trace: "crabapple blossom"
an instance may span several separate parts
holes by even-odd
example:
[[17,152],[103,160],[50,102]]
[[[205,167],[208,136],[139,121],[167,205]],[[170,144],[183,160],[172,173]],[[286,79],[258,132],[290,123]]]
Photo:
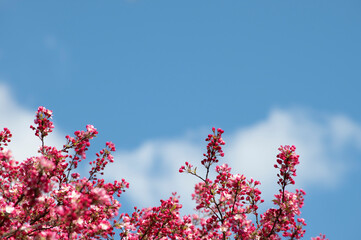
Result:
[[[247,180],[244,175],[236,174],[231,174],[231,168],[226,164],[214,167],[217,175],[215,180],[208,179],[208,174],[210,170],[210,164],[218,162],[217,156],[223,157],[224,156],[221,146],[225,144],[221,137],[224,131],[219,128],[215,133],[215,128],[211,128],[213,133],[207,136],[206,141],[208,141],[206,158],[200,163],[206,167],[206,176],[203,177],[197,174],[196,167],[187,162],[179,170],[180,173],[186,172],[199,178],[202,181],[196,185],[194,194],[192,196],[197,203],[196,208],[204,217],[200,217],[198,232],[201,239],[228,239],[232,236],[235,239],[281,239],[280,234],[291,239],[301,239],[306,231],[303,228],[306,224],[304,219],[297,217],[301,214],[300,210],[304,203],[304,198],[305,192],[301,189],[293,193],[286,190],[286,185],[295,184],[293,177],[296,176],[296,167],[299,163],[299,155],[295,154],[296,146],[282,146],[278,149],[280,152],[277,156],[275,167],[279,169],[278,180],[280,187],[279,194],[275,194],[274,204],[279,207],[269,209],[263,214],[258,214],[258,205],[265,201],[260,197],[261,192],[257,187],[261,183],[252,179]],[[253,214],[253,221],[249,216]]]
[[11,141],[11,139],[12,135],[9,129],[8,128],[4,128],[4,130],[0,132],[0,151],[3,150],[3,147],[1,147],[2,143],[4,146],[7,146],[9,141],[10,143]]
[[35,117],[34,123],[38,126],[36,127],[35,127],[31,125],[30,128],[36,131],[35,134],[37,136],[41,139],[42,139],[50,133],[51,133],[53,128],[54,128],[53,122],[49,120],[52,118],[52,111],[40,106],[36,114],[36,119]]
[[[92,239],[109,238],[115,234],[112,219],[116,216],[121,205],[113,196],[119,195],[130,185],[124,180],[107,183],[102,179],[97,179],[96,174],[104,169],[105,165],[113,161],[112,152],[116,150],[114,144],[108,142],[98,157],[88,177],[81,178],[79,173],[73,171],[84,157],[90,145],[89,141],[97,135],[97,130],[91,125],[86,126],[87,131],[75,131],[75,137],[66,136],[67,142],[61,150],[45,145],[45,137],[51,132],[55,125],[50,121],[53,112],[43,107],[39,107],[34,122],[36,126],[30,126],[41,141],[39,156],[30,157],[20,163],[14,160],[9,150],[1,148],[0,154],[0,238],[13,239]],[[10,141],[11,133],[6,127],[0,134],[0,143],[5,145]],[[72,150],[73,154],[69,154]]]
[[[197,213],[183,216],[179,213],[182,206],[175,191],[167,200],[160,200],[160,206],[140,209],[134,207],[134,213],[118,213],[121,205],[115,197],[119,197],[130,185],[123,179],[109,183],[99,177],[110,162],[114,162],[113,152],[117,149],[112,142],[106,142],[105,147],[96,154],[95,160],[89,161],[90,168],[88,177],[81,176],[76,170],[82,160],[86,159],[86,154],[90,145],[90,140],[97,136],[98,130],[92,125],[86,125],[86,131],[75,131],[73,136],[66,135],[66,142],[61,149],[45,145],[46,137],[53,131],[52,111],[39,106],[34,122],[36,126],[31,126],[41,143],[37,156],[32,156],[21,162],[15,161],[10,150],[4,148],[11,140],[11,131],[5,127],[0,133],[0,238],[8,239],[114,239],[116,230],[121,233],[116,237],[129,240],[152,239],[213,240],[237,239],[252,240],[276,240],[286,237],[290,239],[300,239],[304,236],[306,223],[300,216],[304,201],[305,192],[301,189],[297,189],[293,192],[286,190],[286,186],[295,184],[296,168],[300,161],[294,146],[281,146],[274,167],[279,169],[277,184],[281,186],[273,201],[275,208],[271,208],[260,214],[258,206],[264,202],[259,189],[260,182],[240,174],[234,174],[226,163],[214,166],[224,154],[222,147],[225,143],[222,138],[223,130],[212,128],[212,133],[207,136],[207,148],[200,163],[205,169],[205,174],[199,174],[193,163],[185,162],[185,165],[180,167],[179,172],[191,174],[201,180],[195,186],[192,198],[196,204],[195,209]],[[326,236],[320,234],[315,240],[326,240]],[[209,172],[215,170],[215,178],[210,179]]]

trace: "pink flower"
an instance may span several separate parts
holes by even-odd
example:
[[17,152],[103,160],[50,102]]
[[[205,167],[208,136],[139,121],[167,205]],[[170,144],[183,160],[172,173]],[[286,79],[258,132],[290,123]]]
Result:
[[9,205],[5,207],[5,212],[9,214],[13,212],[15,209],[13,206],[9,206]]

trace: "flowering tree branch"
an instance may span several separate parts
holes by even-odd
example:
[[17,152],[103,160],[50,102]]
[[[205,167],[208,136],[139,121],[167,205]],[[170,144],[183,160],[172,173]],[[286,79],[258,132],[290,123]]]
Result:
[[[81,178],[79,173],[75,172],[80,162],[85,159],[91,140],[99,134],[94,126],[88,124],[85,131],[74,131],[74,137],[66,135],[66,143],[61,150],[45,145],[45,138],[53,131],[52,111],[40,106],[34,120],[35,125],[31,127],[41,142],[38,156],[34,156],[20,162],[14,160],[10,151],[5,148],[11,140],[12,134],[7,128],[0,132],[0,238],[5,239],[114,239],[116,228],[119,232],[119,238],[126,240],[155,239],[212,240],[240,239],[245,240],[280,240],[281,236],[291,239],[301,239],[304,235],[305,220],[298,217],[304,202],[305,193],[302,189],[291,192],[286,190],[286,186],[295,184],[296,168],[300,161],[294,146],[281,146],[274,167],[279,169],[278,178],[279,192],[273,201],[276,208],[270,208],[262,214],[258,213],[259,205],[264,202],[258,187],[261,183],[252,179],[247,179],[244,175],[231,173],[231,169],[226,163],[214,166],[224,154],[222,148],[225,143],[222,138],[223,130],[212,128],[212,133],[206,137],[207,149],[201,164],[205,169],[205,175],[197,174],[197,168],[187,161],[178,171],[188,173],[201,180],[196,184],[192,197],[195,202],[197,214],[181,216],[179,211],[182,207],[176,192],[166,200],[160,200],[160,206],[140,209],[136,207],[131,215],[124,213],[119,214],[120,204],[115,198],[120,196],[130,186],[124,179],[110,183],[99,177],[107,165],[115,160],[111,154],[116,150],[113,142],[107,142],[105,148],[98,152],[95,160],[89,162],[91,169],[88,176]],[[325,240],[327,236],[319,234],[321,235],[312,240]],[[213,169],[217,175],[213,180],[209,176]]]

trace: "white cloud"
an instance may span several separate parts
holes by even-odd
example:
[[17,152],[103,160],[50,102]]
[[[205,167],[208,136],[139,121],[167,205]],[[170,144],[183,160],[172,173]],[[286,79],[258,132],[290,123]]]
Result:
[[[1,132],[5,126],[11,131],[13,136],[10,143],[8,147],[12,152],[15,159],[21,161],[27,158],[32,156],[37,155],[37,151],[41,144],[40,140],[35,136],[34,131],[30,130],[30,125],[34,125],[34,120],[36,109],[34,111],[30,111],[18,105],[14,99],[11,93],[10,88],[5,85],[0,83],[0,130]],[[60,148],[65,143],[65,139],[63,135],[59,134],[56,129],[45,140],[47,145],[59,147]]]
[[172,192],[176,192],[181,194],[181,199],[185,208],[190,209],[194,207],[190,197],[196,182],[195,178],[178,172],[179,168],[185,161],[197,163],[202,154],[202,150],[201,146],[195,146],[190,138],[185,139],[159,140],[146,142],[136,149],[132,151],[119,150],[115,157],[115,163],[111,164],[105,171],[104,175],[106,179],[118,179],[125,178],[130,184],[130,189],[123,196],[130,197],[131,201],[135,203],[138,207],[146,207],[159,205],[159,199],[165,199],[171,196]]
[[[322,116],[307,110],[293,110],[289,111],[274,109],[270,113],[267,119],[253,125],[242,128],[232,133],[228,132],[223,133],[226,144],[224,150],[226,155],[222,162],[228,163],[232,167],[233,173],[240,173],[261,181],[261,190],[266,201],[270,201],[272,197],[277,191],[277,170],[273,168],[278,150],[279,145],[295,145],[300,156],[300,165],[297,171],[296,188],[307,188],[308,186],[333,187],[340,183],[347,170],[346,163],[340,158],[343,153],[345,145],[351,141],[355,143],[355,147],[361,147],[361,127],[345,116]],[[168,139],[148,141],[133,150],[121,150],[116,155],[116,162],[104,172],[108,179],[115,178],[124,178],[130,182],[131,189],[124,195],[130,198],[135,205],[145,207],[159,204],[159,199],[167,198],[172,192],[177,191],[181,196],[181,201],[187,212],[195,206],[190,197],[197,179],[190,175],[177,173],[179,168],[186,161],[200,167],[200,161],[205,150],[206,143],[202,144],[194,141],[194,137],[186,135],[177,139]]]

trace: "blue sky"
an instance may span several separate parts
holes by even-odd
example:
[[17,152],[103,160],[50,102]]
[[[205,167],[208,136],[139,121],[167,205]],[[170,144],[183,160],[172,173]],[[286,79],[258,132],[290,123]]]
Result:
[[84,128],[86,124],[92,124],[101,132],[92,146],[92,153],[102,148],[106,141],[113,141],[117,147],[116,162],[106,174],[109,179],[125,177],[133,187],[121,198],[125,211],[136,205],[157,204],[160,198],[166,198],[174,191],[180,192],[187,211],[192,207],[189,195],[192,191],[194,180],[191,176],[180,175],[177,170],[185,161],[198,162],[206,146],[203,140],[212,126],[224,128],[225,160],[235,171],[261,180],[266,201],[270,202],[276,183],[275,173],[272,167],[279,144],[295,144],[301,156],[301,164],[296,181],[307,193],[302,217],[308,222],[306,240],[323,232],[331,239],[348,239],[353,237],[360,222],[361,138],[360,86],[361,68],[361,4],[358,0],[252,1],[149,1],[144,0],[126,1],[16,1],[0,0],[0,127],[8,126],[14,132],[14,140],[10,147],[19,159],[35,153],[37,145],[28,127],[38,106],[44,106],[53,110],[56,129],[48,144],[62,145],[65,135]]

